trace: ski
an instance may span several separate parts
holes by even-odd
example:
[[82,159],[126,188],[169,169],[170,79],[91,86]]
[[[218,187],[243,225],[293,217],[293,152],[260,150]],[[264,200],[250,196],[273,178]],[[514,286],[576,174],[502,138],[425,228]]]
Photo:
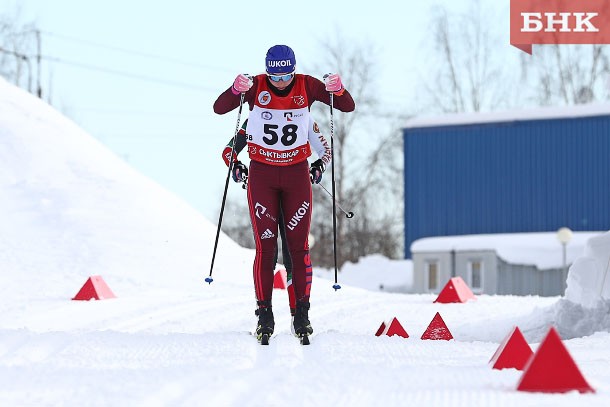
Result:
[[[251,332],[251,335],[255,337],[259,343],[260,345],[264,345],[265,346],[269,345],[272,335],[268,333],[257,334]],[[295,334],[294,336],[299,339],[300,344],[305,346],[310,344],[311,343],[310,336],[309,334]]]
[[310,341],[309,336],[308,334],[300,334],[302,335],[298,335],[299,340],[301,345],[310,345]]

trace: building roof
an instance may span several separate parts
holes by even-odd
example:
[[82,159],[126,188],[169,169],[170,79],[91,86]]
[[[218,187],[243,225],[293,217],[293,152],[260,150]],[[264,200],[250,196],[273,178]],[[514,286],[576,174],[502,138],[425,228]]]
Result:
[[[411,244],[411,253],[465,251],[495,251],[498,256],[509,263],[514,264],[534,265],[539,269],[559,268],[563,266],[563,249],[556,232],[539,232],[535,233],[493,234],[431,237],[418,239]],[[573,232],[572,238],[566,247],[567,264],[571,264],[575,259],[583,255],[586,243],[592,237],[600,235],[604,232]]]
[[463,113],[442,115],[438,116],[418,117],[413,118],[407,121],[404,128],[414,128],[437,127],[469,125],[487,123],[496,123],[522,121],[585,117],[598,116],[610,116],[610,103],[597,103],[583,105],[556,107],[547,107],[494,112],[480,113]]

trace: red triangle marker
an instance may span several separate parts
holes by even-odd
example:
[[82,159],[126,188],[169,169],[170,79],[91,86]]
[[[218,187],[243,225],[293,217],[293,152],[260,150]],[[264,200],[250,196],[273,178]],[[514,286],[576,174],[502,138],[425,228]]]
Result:
[[101,276],[98,275],[89,277],[85,283],[76,295],[72,300],[81,300],[88,301],[92,299],[99,300],[107,299],[112,298],[117,298],[114,294],[110,289]]
[[391,321],[385,333],[388,337],[389,336],[397,335],[407,339],[409,336],[408,334],[395,316]]
[[523,370],[525,366],[533,354],[533,352],[527,343],[522,333],[518,327],[514,327],[504,339],[488,363],[493,363],[492,369],[514,368],[518,370]]
[[551,327],[545,338],[541,343],[538,348],[525,367],[525,370],[517,386],[517,390],[521,391],[555,393],[562,393],[575,390],[581,393],[592,392],[596,392],[586,381],[561,339],[555,328]]
[[287,273],[285,269],[280,269],[275,273],[274,277],[274,281],[273,288],[284,289],[286,289],[288,285],[287,282]]
[[380,335],[384,334],[386,327],[386,323],[384,322],[382,322],[375,335],[376,336],[382,336]]
[[472,291],[471,290],[461,277],[457,276],[450,279],[444,287],[439,294],[437,298],[434,302],[445,303],[450,303],[465,302],[471,299],[476,299]]
[[405,329],[402,326],[395,316],[390,323],[382,322],[375,335],[376,336],[386,335],[389,336],[397,335],[407,339],[409,336]]
[[427,328],[420,338],[423,340],[450,340],[454,338],[439,313],[437,312]]

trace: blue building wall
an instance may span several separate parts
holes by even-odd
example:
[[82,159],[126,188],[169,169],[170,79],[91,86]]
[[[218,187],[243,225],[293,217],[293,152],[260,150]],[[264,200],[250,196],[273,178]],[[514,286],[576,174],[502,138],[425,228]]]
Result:
[[412,242],[422,237],[467,234],[554,231],[564,226],[576,231],[610,230],[610,115],[602,116],[432,127],[404,128],[405,258],[411,258],[410,247]]

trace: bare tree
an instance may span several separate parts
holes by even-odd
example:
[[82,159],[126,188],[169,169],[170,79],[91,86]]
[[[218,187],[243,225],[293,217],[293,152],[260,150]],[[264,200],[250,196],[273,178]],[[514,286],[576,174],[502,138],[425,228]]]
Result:
[[472,0],[467,13],[450,13],[444,7],[436,8],[431,22],[434,32],[433,53],[425,67],[426,73],[421,80],[424,96],[418,99],[429,102],[420,111],[452,113],[459,112],[475,112],[527,105],[566,105],[586,103],[598,100],[610,99],[610,62],[607,47],[602,45],[543,45],[535,47],[534,56],[519,52],[506,52],[507,47],[497,47],[503,41],[495,36],[497,20],[490,8],[485,8],[480,0]]
[[467,13],[451,14],[443,7],[435,8],[431,22],[433,29],[433,44],[431,57],[425,67],[426,71],[421,81],[424,97],[420,99],[427,103],[423,110],[447,113],[484,111],[509,106],[512,99],[511,92],[514,86],[506,79],[511,76],[504,58],[496,51],[499,41],[493,32],[495,16],[481,5],[480,0],[473,0]]
[[521,55],[522,62],[521,67],[524,80],[534,92],[530,97],[538,105],[568,105],[588,103],[598,100],[609,99],[610,62],[607,47],[602,45],[544,45],[534,48],[535,58],[528,55]]
[[15,84],[32,92],[33,88],[33,82],[35,77],[34,66],[35,62],[33,57],[36,44],[35,27],[33,23],[21,24],[20,19],[21,10],[18,7],[13,14],[0,15],[0,74],[8,80]]
[[[334,132],[333,137],[336,195],[338,203],[347,211],[353,210],[357,215],[349,220],[338,208],[336,217],[338,250],[337,257],[338,268],[346,261],[356,261],[367,254],[380,253],[389,257],[401,256],[402,238],[402,145],[399,133],[387,118],[380,117],[374,74],[377,70],[375,64],[377,51],[371,43],[347,39],[337,33],[333,39],[325,38],[322,45],[326,58],[322,62],[323,66],[332,67],[338,72],[356,102],[356,111],[348,113],[333,112]],[[312,229],[316,242],[311,250],[317,265],[329,267],[334,266],[333,243],[332,198],[322,188],[314,186],[315,205]],[[317,104],[312,110],[317,121],[322,124],[326,137],[330,138],[330,116],[328,106]],[[331,192],[331,168],[327,168],[323,182]]]

